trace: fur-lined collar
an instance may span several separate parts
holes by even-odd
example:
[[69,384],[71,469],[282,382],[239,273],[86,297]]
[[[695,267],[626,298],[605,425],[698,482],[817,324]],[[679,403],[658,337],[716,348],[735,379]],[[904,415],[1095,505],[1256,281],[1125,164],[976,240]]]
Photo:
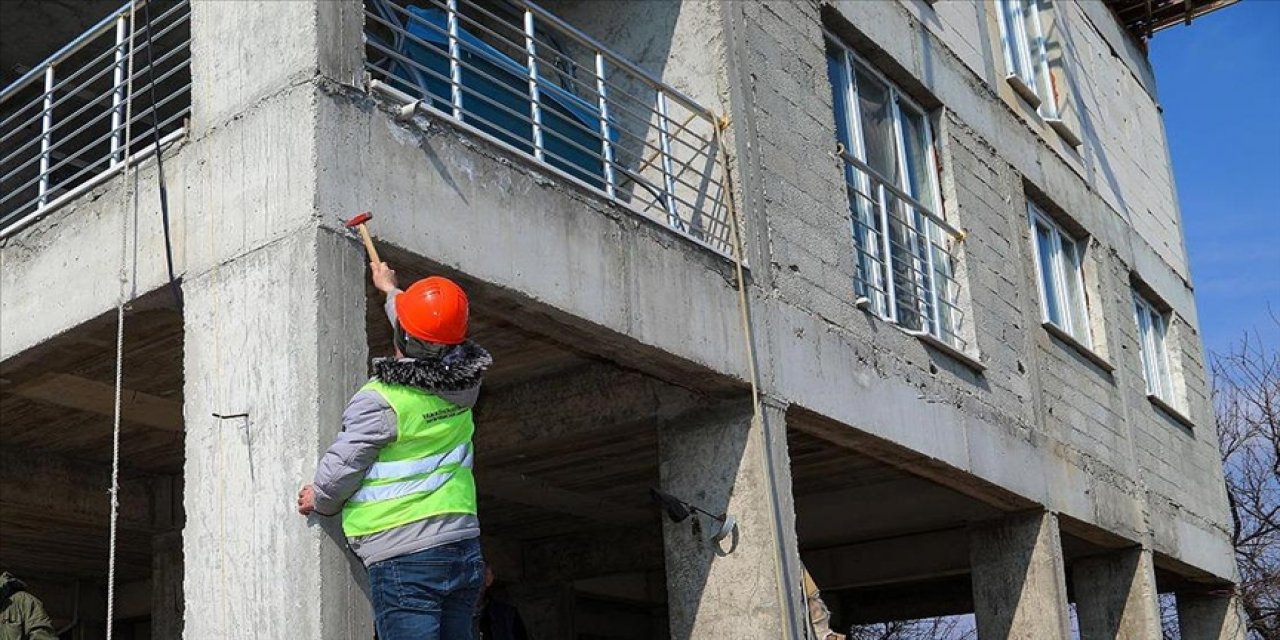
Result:
[[378,358],[373,361],[373,377],[386,383],[417,387],[430,391],[463,391],[474,387],[480,383],[483,373],[492,363],[492,356],[484,349],[469,340],[452,348],[439,358],[404,359],[388,358]]

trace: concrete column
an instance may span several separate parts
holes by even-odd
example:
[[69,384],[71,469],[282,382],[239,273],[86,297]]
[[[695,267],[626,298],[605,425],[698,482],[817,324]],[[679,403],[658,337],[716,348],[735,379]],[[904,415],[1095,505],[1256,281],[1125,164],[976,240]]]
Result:
[[[356,245],[325,229],[304,228],[185,280],[184,409],[187,430],[184,499],[187,521],[183,532],[185,612],[184,638],[194,640],[245,637],[343,639],[372,637],[369,602],[359,583],[365,571],[347,555],[336,518],[299,517],[294,505],[297,488],[312,477],[318,455],[336,435],[346,400],[366,377],[365,298],[365,259]],[[215,414],[248,416],[218,418]]]
[[1081,640],[1141,640],[1160,637],[1161,627],[1158,597],[1151,550],[1133,548],[1078,560],[1073,565],[1073,581]]
[[293,87],[301,86],[319,77],[350,84],[357,84],[362,62],[362,43],[363,8],[360,0],[294,0],[250,3],[196,0],[191,10],[193,101],[193,136],[198,138],[242,112],[254,108]]
[[1034,640],[1067,640],[1070,636],[1063,555],[1056,515],[1045,512],[1015,514],[998,521],[974,525],[970,531],[970,555],[975,613],[979,637],[983,639]]
[[1177,609],[1180,631],[1182,640],[1244,640],[1247,636],[1247,628],[1243,612],[1238,599],[1233,595],[1186,593],[1178,593],[1177,598]]
[[[712,637],[775,639],[800,636],[800,579],[785,439],[785,414],[781,408],[766,405],[765,418],[771,438],[767,448],[759,421],[754,419],[750,401],[741,401],[689,420],[675,420],[659,427],[660,479],[662,490],[715,514],[727,512],[738,518],[738,534],[716,544],[710,541],[713,522],[702,517],[702,531],[693,531],[690,519],[677,524],[663,518],[663,531],[671,638],[680,639]],[[774,509],[771,504],[766,453],[771,454],[771,464],[782,500],[780,521],[786,562],[778,550]]]
[[181,531],[175,530],[157,534],[152,537],[151,616],[151,638],[182,638],[184,601],[183,586],[183,553]]

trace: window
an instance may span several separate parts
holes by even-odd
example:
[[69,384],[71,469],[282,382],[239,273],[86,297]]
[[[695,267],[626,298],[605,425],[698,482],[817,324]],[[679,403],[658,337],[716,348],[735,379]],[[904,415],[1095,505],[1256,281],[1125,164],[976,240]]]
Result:
[[1052,80],[1049,72],[1046,41],[1042,33],[1039,0],[996,0],[998,20],[1009,83],[1027,100],[1037,107],[1040,114],[1048,118],[1056,117],[1056,106]]
[[959,332],[960,313],[955,301],[956,285],[951,247],[958,233],[939,216],[940,201],[931,122],[926,112],[847,48],[828,37],[828,72],[832,87],[838,141],[843,146],[847,188],[850,201],[855,257],[854,289],[861,305],[910,331],[923,333],[958,349],[964,349]]
[[1173,387],[1166,345],[1167,327],[1166,317],[1150,302],[1135,291],[1133,295],[1136,321],[1138,331],[1140,352],[1147,393],[1171,405],[1173,404]]
[[1055,326],[1065,332],[1086,347],[1092,348],[1083,280],[1083,243],[1073,238],[1032,202],[1028,206],[1042,308],[1042,320]]

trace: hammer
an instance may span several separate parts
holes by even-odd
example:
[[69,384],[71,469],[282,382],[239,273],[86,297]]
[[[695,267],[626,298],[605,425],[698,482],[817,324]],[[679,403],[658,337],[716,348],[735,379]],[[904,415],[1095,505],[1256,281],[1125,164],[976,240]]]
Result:
[[372,219],[372,213],[367,211],[359,214],[348,220],[344,224],[348,229],[357,228],[370,258],[371,262],[381,262],[365,223]]

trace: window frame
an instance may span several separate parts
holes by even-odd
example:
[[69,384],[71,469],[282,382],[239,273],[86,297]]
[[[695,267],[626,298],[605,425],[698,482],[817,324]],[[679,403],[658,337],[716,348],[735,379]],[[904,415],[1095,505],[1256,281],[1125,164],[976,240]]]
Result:
[[[1047,41],[1042,26],[1040,0],[995,0],[997,19],[1007,75],[1006,80],[1012,83],[1018,81],[1037,98],[1038,104],[1033,104],[1043,118],[1058,118],[1056,93],[1048,62]],[[1022,97],[1029,98],[1020,87],[1014,86]]]
[[1135,323],[1138,331],[1139,353],[1147,395],[1154,397],[1171,406],[1176,406],[1172,370],[1168,350],[1168,315],[1135,288],[1133,292]]
[[[1068,232],[1033,201],[1028,200],[1027,206],[1037,285],[1040,296],[1042,322],[1048,323],[1059,329],[1090,350],[1094,349],[1089,309],[1089,298],[1084,278],[1084,240],[1077,238]],[[1049,231],[1051,254],[1048,258],[1055,297],[1052,301],[1059,310],[1059,320],[1051,318],[1049,292],[1045,285],[1046,278],[1043,269],[1045,258],[1041,253],[1040,232],[1041,227]],[[1068,252],[1071,256],[1069,270],[1067,256]]]
[[[831,89],[841,93],[841,101],[833,103],[834,116],[838,119],[837,138],[852,156],[870,165],[860,103],[858,73],[873,79],[887,90],[893,129],[895,180],[872,170],[865,173],[845,164],[846,178],[864,193],[872,193],[872,178],[894,186],[914,198],[928,209],[927,215],[915,210],[913,223],[928,243],[944,248],[947,241],[942,228],[946,224],[933,114],[901,90],[896,84],[830,32],[826,32],[826,44],[839,59],[842,86]],[[866,212],[851,201],[852,230],[857,265],[853,284],[860,305],[866,305],[877,315],[909,332],[924,334],[963,354],[965,341],[959,333],[962,314],[950,298],[954,296],[949,280],[954,280],[954,264],[947,264],[945,272],[937,269],[934,247],[926,247],[927,266],[919,255],[912,255],[914,274],[909,280],[917,289],[914,314],[919,320],[920,327],[909,326],[886,281],[886,277],[897,280],[892,258],[885,255],[878,236],[892,233],[887,229],[875,233],[873,225],[862,219]],[[925,153],[926,176],[917,176],[915,182],[930,192],[922,195],[913,185],[905,117],[917,118],[922,130],[920,144]],[[880,261],[880,268],[867,268],[863,260]]]

